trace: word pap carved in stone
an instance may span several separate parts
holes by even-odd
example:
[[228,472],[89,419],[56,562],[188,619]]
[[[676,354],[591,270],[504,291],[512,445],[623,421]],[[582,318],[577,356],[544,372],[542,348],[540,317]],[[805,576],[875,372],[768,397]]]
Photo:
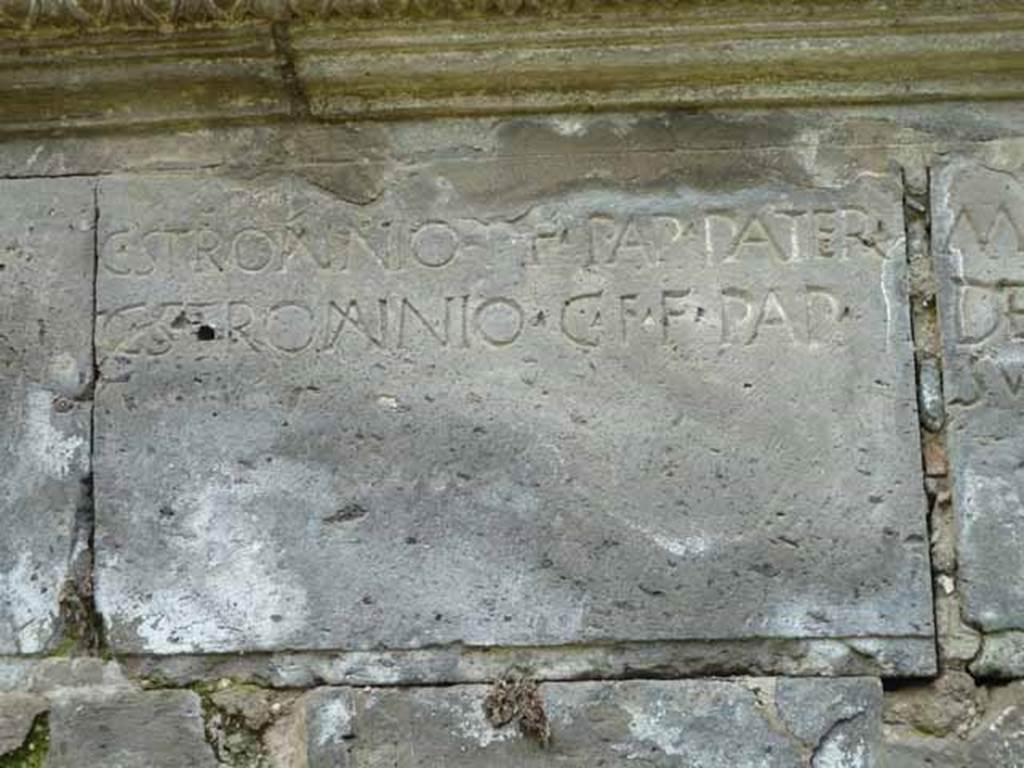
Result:
[[[560,334],[570,344],[591,347],[647,340],[672,345],[687,343],[749,344],[774,332],[776,341],[812,347],[829,339],[857,309],[843,301],[843,278],[864,262],[882,269],[902,240],[884,221],[858,207],[767,207],[751,212],[718,209],[694,214],[662,213],[612,214],[553,209],[519,225],[469,219],[410,224],[390,216],[324,215],[311,205],[291,212],[279,226],[230,218],[220,223],[145,229],[129,226],[106,235],[99,260],[105,274],[129,284],[195,275],[218,279],[265,277],[270,283],[302,277],[300,292],[275,294],[273,302],[256,302],[246,291],[202,301],[183,295],[163,302],[140,301],[102,311],[100,328],[118,354],[160,356],[190,334],[189,318],[205,318],[219,340],[239,343],[255,352],[299,353],[335,351],[344,334],[359,336],[368,349],[405,349],[414,335],[452,349],[503,347],[540,332]],[[469,280],[476,271],[493,268],[517,271],[517,291],[497,294],[473,291]],[[551,275],[605,281],[598,289],[547,293],[537,301],[535,284]],[[368,289],[360,293],[344,290],[309,301],[305,281],[331,280],[346,288],[353,280]],[[380,293],[380,284],[397,286],[395,294]],[[758,271],[778,267],[767,282]],[[417,287],[441,286],[417,297]]]
[[[851,312],[829,288],[807,284],[790,290],[752,290],[728,286],[699,300],[696,289],[682,288],[622,293],[599,291],[576,294],[545,305],[527,304],[512,296],[441,296],[431,299],[403,296],[324,298],[318,302],[284,298],[266,306],[242,299],[203,302],[175,301],[130,304],[102,312],[99,327],[111,350],[120,356],[162,356],[194,338],[237,345],[246,352],[290,355],[335,353],[352,337],[368,351],[407,349],[425,343],[453,351],[494,349],[528,341],[539,333],[557,333],[572,345],[587,347],[639,344],[660,344],[677,348],[689,341],[749,345],[756,342],[795,345],[813,349],[839,330],[839,322]],[[706,325],[694,328],[692,317],[711,313]],[[547,317],[553,318],[551,329],[545,327]]]

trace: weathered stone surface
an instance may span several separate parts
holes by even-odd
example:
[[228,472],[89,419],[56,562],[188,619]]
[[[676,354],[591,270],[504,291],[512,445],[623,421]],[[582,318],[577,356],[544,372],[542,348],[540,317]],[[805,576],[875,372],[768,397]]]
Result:
[[37,653],[51,646],[56,627],[60,589],[68,570],[76,510],[83,497],[82,483],[89,470],[89,404],[76,399],[87,393],[92,380],[91,337],[94,202],[91,183],[75,180],[0,180],[0,457],[0,523],[5,533],[0,539],[0,653]]
[[[530,646],[588,642],[839,637],[883,650],[889,640],[928,639],[932,631],[913,377],[906,306],[900,188],[893,176],[866,174],[819,186],[792,154],[689,160],[621,149],[621,131],[528,120],[501,126],[505,154],[459,153],[470,131],[449,138],[456,146],[393,172],[377,200],[358,206],[292,174],[252,179],[166,175],[102,179],[100,187],[97,455],[98,590],[113,647],[131,652],[414,648],[447,644]],[[657,121],[643,121],[642,129],[660,137]],[[928,648],[912,669],[930,668]],[[776,184],[751,183],[770,171]]]
[[987,632],[1024,627],[1024,549],[1018,545],[1024,533],[1024,474],[1020,459],[1024,446],[1022,410],[1024,399],[1024,261],[1021,256],[1024,191],[1018,170],[989,168],[971,161],[952,161],[935,174],[933,190],[935,249],[940,280],[939,306],[943,333],[945,394],[950,420],[948,431],[957,521],[959,575],[966,619]]
[[50,747],[46,768],[80,768],[84,766],[132,768],[214,768],[217,764],[210,747],[204,739],[200,697],[191,691],[172,691],[131,692],[98,688],[58,690],[53,696],[50,717]]
[[551,737],[546,747],[522,733],[515,722],[496,728],[488,719],[483,706],[491,689],[485,686],[409,689],[320,689],[305,696],[299,715],[289,726],[294,745],[287,745],[280,734],[274,734],[278,749],[309,768],[381,768],[392,765],[457,768],[494,768],[561,765],[600,766],[699,766],[703,768],[763,768],[810,766],[817,768],[869,768],[878,765],[881,736],[881,689],[876,680],[852,679],[841,681],[805,679],[786,682],[787,692],[781,694],[774,679],[752,679],[649,682],[543,684],[538,697],[550,725]]
[[886,768],[1017,768],[1024,765],[1024,684],[1017,682],[992,690],[985,715],[971,728],[959,737],[931,738],[921,735],[921,731],[890,730],[885,737]]
[[[738,152],[746,177],[753,185],[778,175],[771,161],[756,162],[757,155],[792,157],[794,147],[805,165],[818,174],[867,164],[882,172],[891,163],[923,176],[930,158],[1000,135],[994,146],[1018,145],[1024,132],[1024,106],[1015,102],[997,102],[980,109],[957,109],[942,105],[878,105],[856,108],[676,112],[669,114],[564,115],[560,120],[537,121],[550,135],[543,157],[519,157],[542,168],[556,153],[576,154],[578,164],[589,149],[600,150],[591,137],[618,134],[634,150],[657,154],[657,168],[672,168],[684,156],[693,181],[703,168],[722,164],[713,158],[728,149]],[[42,141],[36,136],[5,138],[0,163],[0,175],[12,177],[87,175],[179,171],[216,167],[225,172],[246,175],[289,168],[353,202],[369,202],[382,194],[381,169],[391,165],[428,160],[451,154],[452,133],[463,134],[466,147],[484,158],[483,152],[523,150],[538,141],[521,128],[509,132],[506,122],[488,123],[489,131],[477,120],[439,117],[430,121],[333,123],[299,121],[267,125],[182,126],[167,132],[111,135],[102,133],[55,135]],[[599,175],[602,159],[591,154],[592,172]],[[527,146],[512,144],[517,134],[527,136]]]
[[987,715],[977,731],[969,741],[967,765],[971,768],[978,766],[1024,766],[1024,685],[1018,682],[1003,689],[997,689],[993,692]]
[[48,702],[43,698],[35,695],[14,693],[0,695],[0,757],[20,748],[28,736],[36,718],[48,709]]
[[856,678],[830,681],[782,678],[775,682],[775,706],[787,731],[803,743],[814,745],[810,768],[827,768],[843,766],[872,766],[877,760],[877,747],[881,734],[881,714],[882,694],[879,686],[872,681]]

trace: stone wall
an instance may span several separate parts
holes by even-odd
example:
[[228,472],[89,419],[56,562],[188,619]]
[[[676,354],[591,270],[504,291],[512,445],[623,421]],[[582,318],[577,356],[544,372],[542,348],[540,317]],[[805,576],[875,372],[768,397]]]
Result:
[[[1024,567],[1020,431],[1024,392],[1024,103],[998,87],[1018,63],[1015,17],[994,11],[968,23],[1006,22],[990,60],[980,55],[983,33],[934,20],[896,32],[938,50],[928,23],[971,41],[959,69],[930,82],[912,67],[905,79],[865,68],[873,38],[828,44],[857,65],[842,79],[801,79],[793,65],[746,78],[730,109],[711,94],[728,90],[737,55],[716,52],[683,94],[667,73],[661,99],[634,105],[624,65],[605,99],[565,84],[515,93],[523,46],[487,51],[494,92],[457,89],[458,66],[412,101],[376,87],[312,74],[317,56],[294,53],[294,39],[328,32],[268,23],[160,33],[172,71],[191,55],[205,57],[204,76],[162,94],[127,94],[115,110],[68,74],[37,102],[60,59],[116,46],[84,30],[15,31],[6,43],[8,116],[0,119],[0,520],[0,767],[652,766],[1024,767]],[[245,33],[293,46],[277,73],[284,114],[202,78],[256,72],[249,60],[214,57],[208,38]],[[33,23],[84,24],[102,9],[40,3],[27,10]],[[548,36],[571,29],[565,14],[533,20],[518,5],[502,23]],[[382,39],[363,29],[317,43],[334,57]],[[645,89],[670,57],[663,38],[647,50]],[[597,6],[578,10],[581,28],[611,27],[616,19]],[[778,25],[748,44],[800,48]],[[486,7],[448,29],[446,44],[493,12]],[[820,23],[850,31],[860,22],[832,7]],[[123,29],[115,43],[125,52],[152,33]],[[858,105],[856,82],[891,88]],[[956,100],[969,74],[984,98]],[[150,4],[116,5],[147,20]],[[787,104],[795,88],[818,106]],[[947,50],[920,66],[938,73]],[[181,99],[206,110],[198,124]],[[83,81],[102,83],[95,60]]]

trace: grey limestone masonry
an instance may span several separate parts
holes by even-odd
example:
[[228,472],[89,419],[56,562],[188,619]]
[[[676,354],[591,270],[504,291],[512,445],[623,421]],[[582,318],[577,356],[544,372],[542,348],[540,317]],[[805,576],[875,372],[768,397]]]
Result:
[[112,649],[132,654],[476,646],[544,646],[617,641],[858,638],[922,641],[906,672],[928,669],[932,620],[907,300],[900,184],[893,175],[859,174],[847,183],[807,190],[784,183],[709,195],[676,183],[641,190],[616,178],[561,180],[523,200],[495,168],[431,161],[396,174],[380,200],[357,206],[291,174],[249,180],[210,175],[104,178],[99,182],[96,430],[97,590]]
[[738,677],[729,679],[560,683],[540,684],[531,699],[543,713],[544,738],[532,736],[522,727],[514,708],[508,721],[495,721],[489,685],[397,688],[318,687],[302,693],[267,693],[252,687],[220,685],[201,695],[189,690],[142,690],[126,681],[86,685],[74,680],[40,694],[0,694],[0,713],[27,698],[45,704],[48,733],[46,767],[108,766],[122,768],[211,768],[228,765],[291,766],[310,768],[384,768],[396,765],[505,768],[537,766],[670,766],[804,768],[859,768],[882,765],[882,689],[876,678],[784,679]]
[[[323,45],[273,22],[273,55],[260,60],[286,81],[290,117],[229,126],[182,121],[106,133],[104,113],[69,100],[61,112],[96,131],[15,132],[30,103],[0,120],[0,768],[1024,768],[1024,173],[1024,111],[1018,101],[851,106],[512,114],[333,122],[311,116],[353,105],[364,81],[301,80],[334,69],[293,52]],[[40,4],[31,23],[68,12],[124,14],[149,5]],[[185,94],[200,108],[217,88],[207,84]],[[189,16],[203,3],[177,3],[167,13]],[[428,103],[428,91],[386,97]],[[147,68],[178,55],[154,49]],[[69,46],[84,30],[52,33]]]
[[515,722],[494,728],[479,703],[489,695],[486,686],[398,689],[317,688],[297,703],[304,724],[285,731],[295,744],[292,752],[305,751],[310,768],[382,768],[395,765],[513,768],[555,765],[623,767],[628,766],[730,768],[738,765],[777,768],[880,765],[882,692],[876,680],[855,677],[838,680],[737,678],[732,680],[642,681],[615,683],[559,683],[543,685],[537,696],[549,718],[550,737],[544,745],[525,737]]
[[205,741],[201,698],[191,691],[170,691],[138,692],[133,690],[96,688],[64,689],[52,694],[48,718],[49,746],[46,765],[55,768],[78,768],[82,766],[116,766],[120,768],[215,768],[218,764],[210,745]]

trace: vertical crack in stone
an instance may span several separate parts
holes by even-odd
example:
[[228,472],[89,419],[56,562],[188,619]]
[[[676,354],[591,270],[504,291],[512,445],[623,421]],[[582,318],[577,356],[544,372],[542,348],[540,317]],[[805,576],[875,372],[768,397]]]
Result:
[[944,400],[940,370],[940,346],[936,300],[936,289],[931,257],[930,236],[930,173],[927,167],[911,169],[904,168],[902,177],[906,259],[908,263],[911,337],[914,352],[915,378],[918,406],[923,475],[928,506],[926,517],[929,549],[929,569],[933,585],[932,603],[933,625],[935,632],[936,658],[941,658],[938,636],[939,622],[936,601],[936,577],[931,547],[934,535],[932,515],[935,508],[938,488],[930,479],[945,456],[942,428],[944,424]]
[[67,576],[60,592],[59,607],[61,650],[88,655],[99,654],[104,648],[103,624],[95,605],[94,556],[95,534],[94,462],[96,437],[95,416],[95,398],[99,374],[96,345],[97,319],[97,292],[99,249],[98,239],[99,211],[98,183],[93,189],[92,269],[91,278],[92,293],[90,319],[90,347],[91,379],[80,399],[88,410],[89,432],[87,470],[81,481],[81,490],[78,504],[76,508]]
[[929,194],[929,173],[926,168],[919,179],[913,180],[904,172],[904,213],[906,245],[910,278],[911,324],[915,355],[919,412],[922,425],[928,432],[937,433],[942,429],[945,419],[940,362],[941,351],[939,337],[936,298],[937,292],[931,257],[930,239]]
[[289,27],[285,22],[274,22],[271,26],[271,34],[279,61],[278,67],[282,78],[284,88],[289,100],[291,116],[295,118],[309,118],[311,114],[309,100],[295,66],[295,55],[291,41]]
[[842,754],[841,749],[838,745],[845,726],[852,723],[866,714],[862,710],[850,715],[842,717],[833,722],[821,736],[812,749],[809,764],[810,768],[826,768],[834,765],[847,764],[842,758],[838,758],[826,750],[835,750]]

